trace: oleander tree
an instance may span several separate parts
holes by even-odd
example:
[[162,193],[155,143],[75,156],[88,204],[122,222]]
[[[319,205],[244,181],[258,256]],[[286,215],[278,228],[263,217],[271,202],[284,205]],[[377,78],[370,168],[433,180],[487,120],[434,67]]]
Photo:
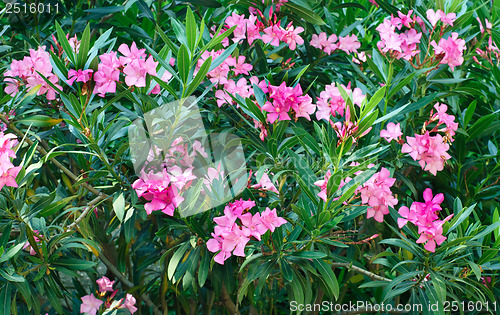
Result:
[[0,314],[213,314],[319,314],[312,304],[331,305],[360,301],[388,305],[421,304],[426,315],[437,312],[424,306],[438,303],[440,315],[456,310],[449,305],[459,305],[462,312],[496,312],[500,302],[500,206],[499,122],[500,100],[499,4],[481,0],[452,0],[433,2],[366,0],[356,2],[292,0],[89,1],[59,2],[48,1],[35,14],[11,3],[0,5],[0,58],[0,263]]

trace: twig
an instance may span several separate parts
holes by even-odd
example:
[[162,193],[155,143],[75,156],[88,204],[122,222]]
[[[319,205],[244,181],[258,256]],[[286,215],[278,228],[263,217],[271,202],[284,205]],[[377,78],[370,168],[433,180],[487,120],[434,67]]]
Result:
[[[134,284],[125,277],[103,254],[100,254],[98,257],[107,267],[120,281],[125,286],[130,288],[134,286]],[[152,307],[155,315],[162,315],[162,313],[160,309],[154,304],[147,294],[143,293],[141,296],[142,300],[150,307]]]
[[393,280],[378,275],[374,273],[370,272],[359,267],[355,266],[350,263],[343,263],[335,262],[331,264],[333,265],[331,266],[338,267],[344,267],[350,270],[352,270],[358,272],[367,276],[373,280],[383,281],[387,281],[389,282]]
[[104,195],[106,194],[99,193],[99,195],[91,201],[88,203],[87,207],[76,220],[67,227],[67,230],[71,230],[72,229],[77,225],[78,225],[81,220],[94,208],[96,204],[105,199],[109,197],[110,196]]
[[240,315],[240,313],[237,308],[233,301],[231,299],[224,284],[223,283],[222,287],[220,299],[222,303],[229,312],[232,315]]

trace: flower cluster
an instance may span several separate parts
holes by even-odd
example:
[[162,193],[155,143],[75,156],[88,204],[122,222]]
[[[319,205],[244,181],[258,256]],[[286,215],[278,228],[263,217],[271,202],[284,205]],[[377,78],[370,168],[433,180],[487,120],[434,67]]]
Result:
[[186,170],[183,174],[179,167],[173,167],[171,171],[179,171],[186,180],[179,180],[170,172],[165,169],[161,172],[150,171],[148,174],[141,170],[141,177],[135,181],[132,185],[136,192],[138,197],[142,197],[148,201],[145,205],[145,209],[148,215],[155,211],[159,210],[168,215],[173,216],[175,210],[184,199],[183,197],[179,196],[180,189],[184,188],[195,176],[191,174],[191,169]]
[[[422,34],[427,32],[424,21],[410,10],[407,14],[398,11],[398,18],[391,15],[391,19],[386,19],[376,29],[379,33],[381,39],[376,45],[383,55],[388,54],[393,58],[411,61],[420,51],[418,48],[422,38]],[[438,44],[433,39],[430,44],[434,49],[434,56],[431,58],[425,57],[420,64],[420,58],[417,59],[419,66],[431,60],[431,64],[447,64],[452,70],[463,63],[463,52],[465,49],[465,40],[458,38],[458,33],[452,32],[448,38],[440,38]],[[456,13],[450,13],[447,14],[440,10],[435,11],[430,8],[426,13],[428,20],[433,27],[427,37],[432,38],[438,22],[442,23],[440,30],[440,35],[444,34],[444,29],[448,26],[452,26],[456,18]],[[420,31],[416,29],[418,24]]]
[[45,50],[45,46],[39,46],[37,50],[31,49],[29,51],[31,56],[26,56],[21,60],[13,60],[9,70],[4,73],[6,85],[5,92],[13,96],[18,92],[21,85],[26,85],[30,90],[40,85],[37,95],[41,95],[46,94],[47,100],[54,100],[56,92],[44,79],[44,77],[58,88],[62,90],[62,87],[58,85],[59,79],[52,71],[53,69],[50,60],[50,54]]
[[361,44],[358,40],[357,36],[353,34],[342,37],[342,36],[337,37],[337,35],[333,34],[329,36],[324,32],[323,32],[318,35],[314,34],[313,33],[310,45],[323,51],[329,55],[337,50],[341,50],[347,53],[357,53],[357,49],[361,48]]
[[11,149],[16,146],[18,143],[16,136],[12,134],[5,134],[2,132],[0,132],[0,190],[5,186],[14,187],[19,187],[15,179],[21,169],[21,165],[16,167],[11,163],[11,158],[16,158],[16,153]]
[[[267,20],[260,10],[255,10],[266,24],[262,23],[252,12],[247,20],[244,15],[239,15],[233,12],[225,21],[224,27],[221,31],[221,33],[229,29],[234,26],[237,26],[233,32],[233,42],[237,43],[246,38],[250,45],[256,40],[260,39],[265,43],[276,47],[280,46],[281,42],[286,43],[291,50],[295,50],[297,45],[301,45],[305,42],[299,34],[303,32],[305,28],[299,27],[294,27],[291,21],[284,29],[281,25],[281,21],[278,21],[276,15],[274,16],[274,20],[271,19]],[[227,47],[229,44],[229,39],[227,38],[222,41],[223,46]],[[272,10],[269,14],[271,18],[273,15]]]
[[[223,60],[221,64],[206,74],[208,78],[209,78],[211,82],[220,85],[224,85],[230,82],[232,77],[235,77],[241,74],[249,75],[249,73],[253,68],[252,64],[245,63],[245,56],[241,56],[235,57],[229,56]],[[210,57],[214,60],[221,55],[224,51],[224,49],[213,51],[205,51],[200,57],[197,62],[195,73],[196,74],[204,62]]]
[[[389,170],[383,167],[367,181],[363,184],[357,187],[355,194],[361,193],[361,202],[368,205],[367,214],[367,218],[375,217],[373,218],[379,222],[383,222],[383,216],[389,213],[388,206],[394,207],[399,202],[392,194],[390,188],[395,182],[395,178],[391,178]],[[327,203],[327,184],[332,175],[331,171],[329,169],[323,179],[315,182],[314,185],[318,186],[321,190],[318,196]],[[341,180],[338,188],[340,189],[353,179],[351,177],[347,177]],[[358,167],[359,163],[354,162],[349,165]],[[357,171],[354,175],[360,175],[364,171]],[[374,167],[374,164],[369,164],[368,168]],[[333,199],[334,200],[338,200],[338,197]],[[345,201],[344,204],[348,204]]]
[[[196,156],[200,155],[206,158],[208,155],[200,142],[196,140],[191,144],[191,150],[188,150],[188,144],[182,137],[178,137],[172,143],[169,149],[165,152],[156,146],[152,147],[148,155],[145,166],[141,171],[141,176],[132,185],[138,196],[143,198],[150,202],[145,204],[145,209],[148,215],[155,211],[159,210],[168,215],[173,216],[175,210],[184,199],[180,194],[184,189],[188,188],[196,177],[192,172],[194,168],[192,164]],[[161,161],[160,166],[151,162]]]
[[[346,109],[346,101],[342,95],[340,91],[338,86],[333,82],[332,84],[325,86],[325,90],[320,93],[320,97],[317,98],[317,108],[316,117],[318,120],[325,119],[329,121],[332,116],[336,116],[337,114],[342,117],[344,116],[344,112]],[[341,88],[351,97],[354,104],[360,106],[366,97],[360,88],[355,88],[351,89],[350,82],[347,86],[341,85]]]
[[[122,309],[126,308],[132,314],[137,311],[137,307],[135,307],[136,300],[131,294],[127,293],[125,297],[118,300],[113,300],[113,299],[119,291],[113,289],[113,285],[115,281],[111,281],[105,276],[95,281],[99,286],[98,298],[94,297],[94,293],[81,297],[82,303],[80,306],[80,312],[85,313],[91,315],[96,315],[96,314],[104,303],[105,309],[105,313],[113,310]],[[100,299],[104,298],[107,292],[113,292],[107,298],[105,302]]]
[[[415,27],[417,24],[421,26],[421,28],[425,28],[423,21],[416,15],[412,16],[414,10],[410,10],[406,15],[398,11],[398,18],[391,15],[391,19],[385,19],[383,23],[379,25],[376,29],[379,33],[381,39],[376,45],[383,54],[389,53],[393,58],[400,59],[411,60],[415,55],[419,53],[418,47],[423,33],[417,31]],[[395,31],[398,29],[399,33]]]
[[269,101],[266,102],[262,108],[262,110],[267,112],[267,122],[273,123],[277,120],[291,120],[289,112],[292,108],[296,121],[300,116],[310,120],[310,116],[316,110],[316,106],[312,102],[312,98],[308,95],[304,95],[300,84],[296,84],[295,87],[287,87],[285,81],[279,86],[268,85],[268,89]]
[[[224,216],[214,218],[216,225],[212,234],[212,238],[207,241],[207,249],[212,252],[219,252],[214,257],[214,261],[220,264],[224,264],[224,261],[233,255],[245,257],[244,249],[252,236],[260,241],[262,235],[268,231],[274,232],[275,228],[288,222],[283,218],[277,216],[276,209],[270,210],[268,207],[263,213],[257,213],[253,215],[248,211],[256,205],[254,201],[241,199],[227,205],[224,210]],[[239,220],[239,225],[236,221]]]
[[96,83],[93,93],[98,94],[102,97],[107,93],[116,93],[116,84],[122,71],[125,76],[125,83],[129,86],[146,87],[146,75],[149,74],[153,76],[157,76],[156,70],[159,62],[154,61],[152,56],[147,57],[144,49],[138,49],[134,41],[130,47],[125,44],[120,45],[118,49],[122,56],[118,57],[117,52],[113,51],[99,56],[101,62],[98,66],[98,70],[94,76]]
[[[434,175],[439,171],[444,170],[444,163],[452,157],[447,152],[450,147],[448,143],[453,141],[453,136],[458,127],[458,123],[454,122],[455,117],[452,115],[446,114],[447,106],[443,104],[436,103],[434,107],[437,111],[434,115],[431,110],[431,116],[429,120],[424,123],[424,127],[421,135],[415,134],[415,137],[406,137],[406,142],[402,147],[402,153],[409,153],[412,158],[419,163],[422,168]],[[436,126],[429,132],[426,128],[431,122],[437,122]],[[435,133],[438,132],[445,132],[445,137],[438,133],[435,135],[431,136],[431,133]],[[438,129],[443,123],[445,127]]]
[[398,225],[400,229],[409,222],[411,222],[417,226],[420,237],[416,242],[419,243],[425,243],[424,248],[429,251],[434,252],[437,244],[438,245],[442,244],[447,238],[443,235],[443,227],[444,223],[452,218],[453,214],[447,217],[443,220],[439,220],[438,212],[442,209],[440,205],[444,199],[444,195],[440,193],[434,196],[431,189],[428,188],[423,191],[424,202],[413,202],[410,208],[403,206],[398,211],[402,218],[398,218]]
[[459,66],[463,63],[464,59],[463,56],[463,52],[465,49],[465,40],[458,38],[458,33],[452,31],[451,35],[447,39],[441,38],[438,44],[434,41],[431,42],[431,45],[434,49],[435,56],[440,59],[440,64],[448,64],[452,71],[454,70],[454,67]]
[[361,194],[362,204],[366,204],[369,206],[367,210],[367,219],[372,217],[379,222],[383,222],[383,216],[389,213],[388,206],[394,207],[399,201],[392,195],[390,188],[395,183],[396,179],[390,177],[390,173],[388,169],[382,167],[380,171],[374,174],[368,181],[364,183],[361,189],[359,190]]

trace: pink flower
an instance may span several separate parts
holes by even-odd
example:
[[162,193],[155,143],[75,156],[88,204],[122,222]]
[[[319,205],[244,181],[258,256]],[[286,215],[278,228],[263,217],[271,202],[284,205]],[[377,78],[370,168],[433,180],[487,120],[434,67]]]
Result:
[[402,153],[409,153],[412,158],[419,163],[424,170],[427,170],[434,175],[439,171],[443,170],[445,161],[452,157],[447,152],[449,145],[445,143],[443,137],[439,134],[431,137],[428,131],[423,135],[419,135],[415,134],[415,137],[406,137],[407,141],[402,148]]
[[74,70],[75,69],[70,69],[68,73],[68,77],[67,84],[72,85],[75,80],[78,82],[88,82],[91,78],[93,71],[92,69],[81,70],[80,68],[78,71]]
[[99,288],[99,292],[103,293],[107,291],[113,292],[113,285],[115,281],[110,281],[110,279],[105,276],[104,276],[97,280],[96,281],[97,285],[98,283]]
[[431,252],[435,252],[436,245],[441,245],[447,238],[442,235],[443,231],[442,226],[444,223],[444,221],[434,221],[432,227],[420,235],[420,238],[415,243],[425,243],[424,248]]
[[430,42],[434,49],[435,55],[443,55],[440,64],[448,64],[453,72],[455,66],[458,66],[462,64],[464,60],[463,56],[463,52],[465,49],[465,40],[458,38],[458,33],[452,32],[450,36],[446,39],[441,38],[438,45],[435,41]]
[[286,103],[276,102],[270,103],[272,102],[266,102],[262,109],[268,112],[267,119],[266,119],[269,123],[273,123],[277,120],[291,120],[290,115],[289,117],[288,112],[290,108],[290,104]]
[[138,49],[134,41],[130,47],[130,48],[125,44],[121,44],[118,49],[118,51],[124,56],[119,58],[121,65],[125,65],[129,63],[134,60],[143,59],[145,59],[146,56],[145,51],[147,49]]
[[239,15],[234,12],[233,11],[232,15],[226,18],[225,23],[227,27],[227,29],[231,28],[233,26],[237,26],[233,32],[233,37],[234,35],[233,42],[236,42],[235,43],[246,38],[246,29],[247,21],[244,16],[243,14]]
[[246,23],[247,31],[247,40],[250,46],[251,44],[252,46],[253,41],[259,39],[261,39],[260,30],[260,24],[263,24],[259,21],[258,21],[256,16],[252,14],[251,13],[249,17],[247,20],[247,25]]
[[[312,103],[312,98],[308,95],[304,95],[306,96],[301,96],[297,98],[297,102],[292,104],[292,109],[294,110],[296,118],[301,117],[303,117],[310,121],[311,120],[310,115],[312,115],[316,110],[316,105]],[[300,85],[296,85],[299,86],[300,88]]]
[[116,93],[116,83],[119,79],[120,71],[106,65],[102,63],[98,65],[98,71],[94,75],[94,79],[96,83],[93,93],[98,95],[104,97],[106,93]]
[[260,213],[253,215],[250,213],[246,213],[242,215],[241,214],[240,219],[244,227],[241,229],[246,237],[254,236],[253,237],[260,241],[263,234],[269,229],[262,223]]
[[146,61],[142,59],[134,59],[128,63],[128,65],[124,67],[123,72],[126,76],[125,77],[125,81],[128,86],[146,87],[146,74],[149,74],[155,76],[157,75],[156,70],[158,63],[157,61],[156,63],[151,55]]
[[409,222],[411,222],[417,226],[420,236],[416,243],[425,243],[424,248],[429,251],[434,252],[437,244],[438,246],[447,239],[442,235],[443,231],[442,227],[445,222],[451,219],[453,215],[448,216],[443,220],[438,220],[438,216],[437,214],[441,209],[440,205],[444,200],[443,194],[438,194],[433,197],[431,188],[426,188],[423,194],[425,203],[417,202],[413,202],[410,208],[406,207],[401,207],[398,212],[403,217],[398,219],[398,225],[400,229]]
[[262,35],[262,41],[273,46],[279,46],[284,34],[284,30],[278,25],[272,25],[264,29],[264,35]]
[[249,70],[250,72],[253,68],[252,64],[245,63],[246,56],[238,56],[238,58],[236,59],[228,59],[227,65],[228,63],[228,65],[233,67],[233,71],[235,75],[243,74],[248,75],[249,75]]
[[49,53],[45,51],[45,46],[39,46],[37,50],[29,49],[30,56],[25,56],[23,60],[13,60],[9,70],[4,73],[6,85],[5,92],[13,96],[17,93],[22,85],[26,85],[30,90],[39,86],[40,86],[36,95],[41,95],[46,94],[46,98],[49,100],[54,100],[56,92],[44,79],[41,75],[45,76],[50,82],[60,89],[62,88],[58,83],[59,79],[52,71],[52,67]]
[[133,296],[132,294],[127,293],[124,301],[122,307],[128,308],[127,309],[131,312],[129,313],[133,314],[137,311],[137,307],[135,307],[136,300]]
[[290,25],[285,31],[283,35],[282,40],[286,42],[291,50],[295,50],[297,44],[301,45],[305,42],[304,41],[298,34],[302,33],[305,29],[301,27],[293,28],[295,27]]
[[91,294],[85,296],[81,298],[82,302],[83,302],[80,307],[80,312],[82,313],[86,313],[90,315],[96,315],[96,314],[100,307],[103,303],[102,301],[96,298],[95,298],[93,294]]
[[279,194],[279,192],[275,186],[272,182],[267,173],[263,173],[259,183],[256,184],[251,186],[251,188],[264,190],[265,191],[271,191],[277,194]]
[[326,174],[325,175],[324,179],[320,180],[315,182],[314,185],[319,186],[321,190],[320,193],[316,194],[324,201],[327,202],[327,185],[330,178],[332,174],[331,175],[331,170],[328,170]]
[[188,172],[187,176],[182,177],[178,174],[168,174],[165,168],[162,172],[158,172],[150,171],[147,175],[143,170],[141,173],[141,178],[137,179],[132,185],[138,196],[147,200],[150,202],[145,204],[145,210],[148,215],[155,211],[161,210],[164,213],[172,217],[175,209],[185,199],[179,195],[178,187],[187,181],[191,175]]
[[389,124],[388,122],[386,129],[382,130],[381,129],[380,136],[381,137],[385,138],[389,143],[393,140],[397,140],[402,134],[399,123],[397,124],[390,122]]
[[[233,255],[245,257],[244,249],[252,236],[259,240],[262,234],[266,233],[268,229],[272,231],[277,227],[287,222],[284,218],[277,217],[275,208],[272,212],[268,207],[262,214],[258,213],[254,215],[245,211],[249,210],[255,206],[255,201],[241,199],[227,205],[224,210],[224,216],[214,218],[216,225],[212,234],[212,238],[207,241],[207,249],[211,252],[217,253],[214,257],[214,261],[222,265],[226,260]],[[237,222],[238,218],[242,225]]]
[[277,216],[277,214],[276,209],[271,210],[267,207],[265,211],[261,214],[261,220],[262,224],[268,228],[271,232],[274,232],[275,228],[287,223],[287,222],[288,221],[283,218]]
[[339,37],[338,40],[338,47],[339,49],[344,51],[347,53],[354,52],[352,53],[357,52],[357,51],[361,46],[360,42],[358,40],[356,35],[352,34],[351,36]]
[[439,13],[443,11],[439,10],[436,12],[432,9],[430,9],[426,11],[427,18],[434,28],[441,18],[441,13]]
[[367,214],[367,218],[375,217],[373,218],[379,222],[383,222],[383,216],[389,213],[388,206],[394,207],[398,203],[397,199],[393,197],[390,187],[395,183],[396,179],[390,177],[390,171],[382,166],[380,172],[376,173],[366,182],[363,185],[359,190],[361,193],[362,204],[368,204]]

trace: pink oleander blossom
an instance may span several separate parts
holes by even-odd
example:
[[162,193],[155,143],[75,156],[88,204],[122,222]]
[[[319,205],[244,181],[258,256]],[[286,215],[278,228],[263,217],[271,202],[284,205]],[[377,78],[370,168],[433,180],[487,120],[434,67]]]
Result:
[[449,144],[444,141],[443,137],[439,134],[431,137],[428,131],[423,135],[415,134],[415,137],[406,137],[407,141],[402,148],[402,153],[409,153],[412,158],[420,164],[423,169],[430,172],[431,174],[436,175],[437,171],[440,171],[444,169],[444,163],[452,157],[447,152],[449,148]]
[[393,207],[399,202],[392,194],[390,187],[392,187],[396,180],[395,178],[391,178],[389,170],[383,167],[382,166],[380,172],[376,173],[366,182],[363,185],[359,190],[361,194],[362,204],[368,204],[367,215],[367,219],[372,217],[379,222],[383,222],[383,216],[389,213],[389,206]]
[[399,123],[395,124],[391,122],[387,124],[386,129],[381,130],[380,135],[380,137],[383,137],[387,142],[391,142],[392,140],[396,140],[402,136],[403,135],[401,131],[400,125]]
[[98,299],[92,294],[81,297],[82,303],[80,307],[80,312],[82,313],[86,313],[90,315],[96,315],[100,307],[103,303],[104,302]]
[[85,83],[89,81],[90,81],[93,71],[92,69],[80,70],[82,69],[77,70],[71,69],[68,72],[68,79],[66,82],[70,85],[72,85],[76,79],[76,82],[81,82]]
[[97,285],[98,284],[100,294],[101,293],[103,293],[107,291],[112,292],[114,291],[113,286],[113,285],[115,281],[111,281],[110,279],[105,276],[104,276],[97,280],[96,281]]
[[258,189],[266,191],[271,191],[277,194],[279,194],[279,192],[276,187],[274,183],[272,182],[267,173],[263,173],[261,178],[260,181],[256,184],[251,186],[251,188]]
[[433,196],[431,188],[425,189],[423,194],[424,202],[413,202],[410,208],[403,206],[398,211],[402,218],[398,218],[398,226],[401,228],[410,222],[417,226],[420,236],[416,243],[425,243],[424,248],[430,252],[434,252],[437,245],[441,245],[447,238],[443,235],[443,230],[442,226],[453,217],[453,214],[447,217],[443,220],[439,220],[438,212],[442,209],[440,205],[444,200],[443,194],[437,194]]
[[431,42],[432,47],[434,48],[434,52],[436,56],[440,55],[441,59],[440,64],[448,64],[453,72],[455,66],[459,66],[464,62],[463,53],[465,49],[465,40],[458,38],[458,33],[452,31],[451,36],[450,35],[447,39],[441,38],[438,44],[434,41]]
[[13,60],[9,70],[7,70],[4,74],[6,84],[5,91],[9,95],[14,96],[18,92],[20,87],[24,85],[30,90],[38,87],[37,95],[46,95],[47,100],[54,100],[57,92],[44,80],[43,76],[58,88],[63,89],[58,83],[59,79],[52,71],[53,69],[50,60],[50,54],[45,50],[45,46],[39,46],[37,50],[29,49],[30,55],[23,58],[23,60]]
[[277,216],[276,209],[270,210],[268,207],[264,212],[253,214],[248,211],[256,206],[254,201],[241,199],[232,203],[228,203],[225,208],[223,216],[214,218],[216,225],[212,234],[212,238],[207,241],[207,249],[211,252],[217,253],[214,257],[214,261],[223,265],[225,261],[233,255],[243,257],[245,257],[245,247],[253,236],[257,240],[261,240],[261,236],[269,230],[272,232],[278,227],[286,223],[285,219]]
[[127,308],[131,314],[133,314],[137,311],[137,307],[135,307],[136,300],[133,296],[132,294],[127,293],[124,301],[122,305],[123,308]]
[[358,40],[356,35],[352,34],[353,35],[342,37],[338,37],[338,49],[342,50],[347,53],[355,53],[361,46],[360,42]]

